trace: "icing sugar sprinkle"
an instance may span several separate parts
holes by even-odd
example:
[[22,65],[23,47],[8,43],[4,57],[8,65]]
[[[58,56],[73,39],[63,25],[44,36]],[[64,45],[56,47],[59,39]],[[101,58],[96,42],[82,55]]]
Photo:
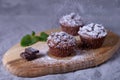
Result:
[[70,15],[66,15],[61,18],[59,22],[61,23],[59,24],[61,24],[72,27],[78,26],[82,26],[83,24],[83,20],[82,22],[81,16],[78,16],[80,15],[73,13],[68,14]]
[[103,37],[107,35],[107,32],[105,28],[100,24],[91,23],[82,27],[80,27],[80,29],[78,33],[78,34],[86,36],[90,36],[94,38],[96,38]]
[[61,31],[62,32],[57,32],[53,33],[49,36],[47,41],[48,45],[48,46],[53,47],[53,46],[59,48],[61,47],[74,46],[76,41],[74,37],[73,36],[68,34],[68,33]]

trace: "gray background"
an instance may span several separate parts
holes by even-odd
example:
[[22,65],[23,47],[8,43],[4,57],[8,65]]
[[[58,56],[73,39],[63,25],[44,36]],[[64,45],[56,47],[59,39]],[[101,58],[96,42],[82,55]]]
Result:
[[[71,12],[76,12],[80,14],[83,17],[86,22],[87,23],[94,22],[103,24],[105,27],[120,35],[120,0],[0,0],[0,80],[26,80],[29,78],[23,78],[17,77],[11,74],[4,69],[2,65],[2,61],[1,60],[4,53],[12,46],[20,41],[21,37],[27,33],[31,33],[33,30],[37,32],[53,28],[59,27],[59,25],[58,21],[61,16]],[[30,80],[42,80],[46,79],[47,80],[120,80],[120,48],[113,57],[108,61],[106,63],[96,67],[77,71],[64,74],[49,75],[41,77],[29,79]]]

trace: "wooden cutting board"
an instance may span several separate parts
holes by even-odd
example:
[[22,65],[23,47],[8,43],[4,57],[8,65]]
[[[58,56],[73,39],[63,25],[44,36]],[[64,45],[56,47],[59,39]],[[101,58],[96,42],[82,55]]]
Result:
[[[76,49],[76,54],[69,57],[61,58],[55,57],[49,54],[48,51],[49,49],[46,43],[47,42],[39,42],[31,46],[32,47],[40,50],[40,52],[42,55],[41,57],[32,61],[27,61],[23,59],[20,57],[20,53],[23,52],[26,47],[21,47],[19,43],[15,45],[6,52],[3,57],[3,64],[6,69],[13,74],[17,76],[24,77],[35,77],[42,76],[50,74],[64,73],[78,70],[87,68],[96,66],[101,64],[102,63],[103,63],[112,57],[112,56],[117,50],[120,46],[120,37],[112,32],[109,31],[107,36],[102,47],[98,48],[99,49],[84,50]],[[60,31],[60,29],[54,29],[46,31],[48,33],[53,32]]]

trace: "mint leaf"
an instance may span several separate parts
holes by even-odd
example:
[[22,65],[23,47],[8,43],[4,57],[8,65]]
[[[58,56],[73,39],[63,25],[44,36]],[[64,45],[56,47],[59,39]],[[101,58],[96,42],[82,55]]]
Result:
[[47,41],[47,37],[50,36],[44,32],[41,32],[40,37],[40,41]]
[[32,32],[32,36],[35,36],[35,32],[33,30]]
[[39,36],[32,36],[32,42],[31,43],[33,44],[39,41]]
[[21,40],[21,46],[23,46],[23,47],[31,45],[32,39],[31,40],[31,35],[28,34],[24,36],[23,37]]
[[29,46],[36,43],[36,42],[41,41],[46,41],[48,36],[50,36],[44,32],[41,32],[40,36],[35,36],[35,32],[33,30],[31,35],[28,34],[24,36],[23,37],[21,40],[20,44],[22,45],[20,46],[26,47],[24,46]]

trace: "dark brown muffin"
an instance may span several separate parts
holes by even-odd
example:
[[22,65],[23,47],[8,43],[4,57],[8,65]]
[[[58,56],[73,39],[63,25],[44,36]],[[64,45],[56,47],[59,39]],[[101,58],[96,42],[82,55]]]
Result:
[[70,35],[65,32],[61,32],[63,31],[59,32],[56,32],[51,34],[48,38],[47,43],[49,47],[49,53],[55,56],[60,57],[65,57],[71,55],[73,52],[74,54],[75,45],[76,47],[76,42],[75,38],[71,35]]
[[106,36],[107,36],[107,31],[106,30],[102,25],[98,24],[90,23],[92,24],[89,24],[85,26],[84,26],[81,28],[80,28],[78,33],[81,39],[82,43],[82,48],[95,49],[101,47],[104,41]]
[[79,28],[83,26],[83,19],[82,21],[81,16],[77,15],[79,14],[71,13],[71,14],[63,16],[60,20],[59,22],[61,26],[63,32],[64,30],[65,32],[74,36],[78,35],[78,32]]

